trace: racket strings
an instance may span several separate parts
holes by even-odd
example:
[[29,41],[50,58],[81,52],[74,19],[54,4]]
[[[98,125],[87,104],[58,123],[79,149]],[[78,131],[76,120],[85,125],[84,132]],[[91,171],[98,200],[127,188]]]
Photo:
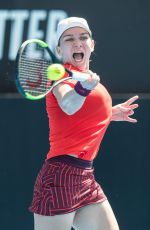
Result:
[[34,95],[39,95],[45,93],[49,88],[52,83],[47,77],[47,69],[48,67],[51,63],[52,62],[45,59],[47,58],[33,58],[24,52],[21,56],[20,62],[19,75],[19,79],[21,84],[25,91],[30,93]]

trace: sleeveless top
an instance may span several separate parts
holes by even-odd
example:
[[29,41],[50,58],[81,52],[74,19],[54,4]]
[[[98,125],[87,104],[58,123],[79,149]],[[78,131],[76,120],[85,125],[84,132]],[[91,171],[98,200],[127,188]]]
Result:
[[[96,156],[100,147],[101,142],[108,126],[109,125],[112,113],[112,100],[108,92],[104,86],[100,82],[91,93],[87,96],[85,101],[81,109],[72,115],[68,115],[64,112],[62,110],[58,104],[56,98],[51,91],[46,97],[46,107],[49,120],[49,133],[50,149],[47,155],[47,159],[57,156],[62,155],[73,154],[82,159],[87,160],[93,160]],[[73,89],[76,82],[75,80],[67,80],[61,84],[69,84]],[[80,70],[74,67],[69,64],[64,64],[65,67],[71,70],[75,70],[81,72]]]

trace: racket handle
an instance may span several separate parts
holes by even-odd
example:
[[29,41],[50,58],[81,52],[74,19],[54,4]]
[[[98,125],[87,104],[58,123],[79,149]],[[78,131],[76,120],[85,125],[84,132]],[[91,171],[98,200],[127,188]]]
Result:
[[77,72],[73,72],[72,70],[72,79],[82,82],[83,82],[89,79],[89,74]]

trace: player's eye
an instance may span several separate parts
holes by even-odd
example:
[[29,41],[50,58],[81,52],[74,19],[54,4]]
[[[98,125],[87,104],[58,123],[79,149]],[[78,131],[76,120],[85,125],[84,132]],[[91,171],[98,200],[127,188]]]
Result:
[[81,36],[80,39],[82,41],[84,41],[88,39],[90,37],[86,35],[87,36]]
[[67,42],[70,42],[75,40],[71,37],[64,40]]

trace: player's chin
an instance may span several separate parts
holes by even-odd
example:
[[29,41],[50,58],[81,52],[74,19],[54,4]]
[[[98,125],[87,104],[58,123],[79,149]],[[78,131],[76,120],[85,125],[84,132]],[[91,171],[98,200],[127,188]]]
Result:
[[79,61],[73,60],[73,64],[76,68],[77,67],[81,69],[84,69],[86,65],[86,63],[84,59]]

